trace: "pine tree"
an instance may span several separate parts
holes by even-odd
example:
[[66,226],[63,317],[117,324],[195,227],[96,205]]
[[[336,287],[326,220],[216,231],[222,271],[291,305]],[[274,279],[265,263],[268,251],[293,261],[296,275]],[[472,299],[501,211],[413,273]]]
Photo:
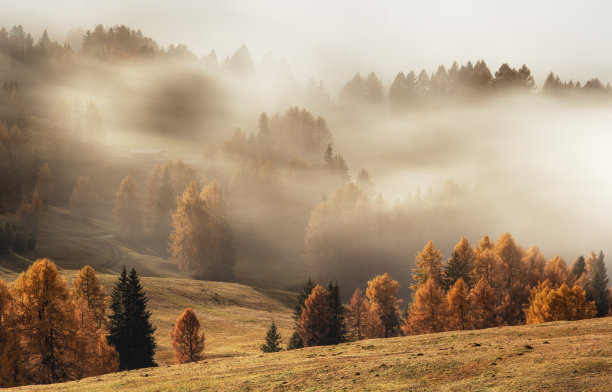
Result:
[[345,310],[342,302],[340,289],[336,280],[333,284],[330,281],[326,289],[329,293],[330,306],[332,313],[330,321],[330,330],[326,340],[326,344],[337,344],[346,341],[346,331]]
[[586,272],[586,264],[584,256],[581,255],[575,259],[571,266],[570,273],[572,278],[574,282],[578,280],[583,273]]
[[602,317],[608,314],[608,298],[609,292],[607,288],[608,280],[606,268],[604,261],[604,256],[602,251],[596,257],[594,252],[591,252],[591,255],[587,261],[587,274],[589,279],[591,295],[590,296],[595,302],[597,310],[597,317]]
[[444,289],[447,290],[460,278],[464,280],[464,281],[469,287],[471,283],[472,272],[474,267],[474,252],[468,241],[463,236],[460,241],[456,244],[452,254],[446,264],[444,269],[443,284]]
[[433,241],[429,241],[425,246],[422,251],[417,252],[415,259],[416,269],[413,269],[413,279],[415,282],[415,286],[425,283],[431,277],[438,285],[442,285],[442,252],[438,249],[435,248]]
[[433,278],[429,278],[425,284],[418,286],[414,296],[414,301],[410,307],[408,320],[402,327],[403,332],[407,334],[410,333],[418,334],[439,332],[447,330],[448,324],[448,305],[446,297],[441,289]]
[[119,189],[115,196],[113,214],[115,222],[120,234],[125,238],[131,239],[140,237],[143,229],[142,224],[142,214],[141,210],[142,204],[139,194],[138,185],[132,176],[127,175],[122,181]]
[[18,277],[14,284],[15,299],[18,306],[19,320],[21,327],[21,346],[24,352],[24,370],[29,380],[35,383],[44,384],[69,380],[76,377],[75,371],[76,333],[77,328],[74,309],[67,283],[60,275],[54,263],[48,259],[39,259],[23,273]]
[[200,361],[203,357],[204,343],[204,332],[200,333],[200,324],[195,314],[191,308],[186,308],[182,315],[176,320],[174,329],[170,334],[172,346],[174,350],[175,358],[177,364]]
[[333,157],[334,159],[333,153],[333,149],[330,143],[328,145],[325,151],[323,159],[323,168],[330,171],[333,169]]
[[304,304],[306,300],[310,295],[312,291],[316,284],[309,278],[307,282],[303,285],[302,290],[297,297],[295,307],[294,305],[293,317],[295,321],[296,330],[291,336],[286,349],[290,350],[305,347],[301,339],[299,334],[297,333],[298,321],[302,313],[304,308]]
[[282,342],[282,337],[278,332],[274,321],[273,320],[266,334],[265,343],[260,346],[260,348],[264,353],[268,353],[277,352],[281,351],[280,343]]
[[384,337],[395,336],[400,323],[399,306],[402,301],[398,299],[398,293],[400,288],[400,284],[389,276],[386,272],[385,274],[377,276],[368,282],[366,294],[372,306],[380,312],[380,319],[385,329]]
[[111,309],[113,313],[109,317],[110,323],[108,340],[111,345],[115,347],[119,355],[119,370],[127,370],[155,366],[153,358],[156,347],[153,335],[155,329],[149,321],[150,313],[146,309],[147,298],[140,284],[137,272],[133,268],[128,276],[124,267],[111,296]]

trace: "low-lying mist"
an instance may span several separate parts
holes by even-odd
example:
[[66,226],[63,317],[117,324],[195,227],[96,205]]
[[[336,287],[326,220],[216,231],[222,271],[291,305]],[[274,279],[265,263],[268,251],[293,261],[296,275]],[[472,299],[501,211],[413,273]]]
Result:
[[[181,159],[198,174],[191,177],[206,185],[215,179],[223,189],[236,248],[235,279],[255,284],[293,287],[311,276],[321,281],[338,279],[346,295],[379,273],[389,272],[403,285],[403,296],[407,296],[416,251],[432,239],[447,257],[463,235],[474,245],[485,233],[494,238],[509,231],[524,249],[536,244],[548,258],[558,253],[568,261],[591,250],[609,252],[612,235],[612,181],[609,176],[612,114],[608,97],[563,96],[511,89],[467,97],[459,90],[452,99],[430,97],[426,103],[412,102],[399,109],[388,101],[390,81],[379,83],[382,92],[377,102],[349,102],[325,87],[350,81],[351,69],[343,81],[300,81],[292,76],[288,65],[270,55],[260,64],[254,64],[245,46],[229,58],[219,61],[212,54],[204,58],[170,56],[170,52],[133,56],[67,51],[50,61],[44,54],[26,60],[4,53],[0,65],[0,79],[19,82],[25,122],[24,132],[39,154],[37,163],[49,162],[56,179],[54,204],[65,206],[78,176],[90,176],[96,183],[99,200],[98,218],[111,220],[112,200],[123,177],[131,174],[140,185],[142,200],[146,200],[151,173],[156,163]],[[501,83],[488,72],[490,84]],[[157,246],[164,258],[164,245]],[[55,65],[45,71],[46,62]]]

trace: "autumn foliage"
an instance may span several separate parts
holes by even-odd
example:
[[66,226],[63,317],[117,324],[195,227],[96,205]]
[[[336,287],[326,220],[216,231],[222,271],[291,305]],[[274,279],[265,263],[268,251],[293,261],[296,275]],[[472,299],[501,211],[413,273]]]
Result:
[[409,316],[402,327],[405,334],[414,333],[418,334],[423,333],[431,333],[445,331],[448,327],[449,318],[448,315],[448,304],[446,296],[433,277],[427,280],[424,284],[420,285],[416,291],[412,305],[409,312]]
[[171,261],[178,265],[181,269],[191,272],[195,278],[213,280],[230,280],[233,276],[233,266],[235,262],[235,258],[232,235],[226,217],[226,209],[222,191],[219,185],[213,182],[200,191],[198,185],[192,181],[178,200],[177,208],[173,213],[173,228],[170,238],[169,248]]
[[377,314],[384,328],[384,337],[394,336],[396,333],[396,328],[399,327],[400,320],[399,313],[399,307],[402,301],[398,297],[398,293],[400,288],[400,284],[389,276],[390,275],[386,273],[377,277],[368,282],[368,287],[366,291],[367,296],[371,305],[371,313]]
[[564,283],[559,287],[555,289],[549,282],[544,282],[531,290],[530,304],[526,312],[526,322],[529,324],[563,320],[577,320],[595,317],[596,313],[595,303],[592,301],[587,301],[585,291],[578,286],[570,288]]
[[[39,259],[28,270],[20,275],[10,288],[0,281],[0,365],[0,386],[12,386],[22,384],[37,383],[44,384],[69,380],[116,371],[118,366],[117,353],[106,343],[106,334],[103,324],[96,321],[96,309],[91,307],[83,295],[77,295],[78,290],[70,291],[67,282],[59,273],[54,263],[48,259]],[[91,278],[90,291],[101,293],[100,287],[95,287],[98,281]],[[92,276],[90,272],[81,272],[78,281],[82,281],[83,276]],[[81,284],[75,284],[75,288],[84,286]]]
[[320,285],[316,285],[305,302],[303,311],[298,321],[298,326],[297,331],[305,347],[307,347],[326,344],[326,340],[330,330],[330,323],[332,316],[332,310],[329,298],[331,294]]
[[186,308],[182,315],[176,320],[174,328],[170,335],[172,341],[171,343],[174,350],[175,359],[178,364],[198,361],[203,358],[204,342],[204,332],[200,333],[200,324],[195,314],[191,308]]

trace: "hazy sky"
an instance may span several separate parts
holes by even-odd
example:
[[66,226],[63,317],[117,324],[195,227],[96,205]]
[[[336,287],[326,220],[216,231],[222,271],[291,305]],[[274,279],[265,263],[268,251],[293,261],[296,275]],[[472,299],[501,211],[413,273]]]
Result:
[[185,43],[200,56],[214,48],[222,59],[244,43],[250,48],[257,62],[269,51],[287,60],[296,76],[302,81],[312,76],[326,80],[337,76],[374,70],[380,73],[386,83],[400,70],[425,68],[431,72],[440,63],[448,64],[455,59],[460,62],[482,58],[495,70],[503,61],[518,66],[526,62],[535,73],[539,85],[551,69],[559,73],[562,79],[599,77],[606,82],[612,79],[610,42],[612,38],[611,7],[609,1],[528,1],[496,2],[488,0],[454,1],[306,1],[284,0],[247,1],[225,0],[221,1],[97,0],[67,0],[43,2],[32,0],[9,1],[1,0],[0,25],[11,26],[19,23],[37,36],[46,27],[54,39],[63,40],[68,29],[79,26],[88,29],[99,23],[106,25],[123,24],[139,29],[162,44]]

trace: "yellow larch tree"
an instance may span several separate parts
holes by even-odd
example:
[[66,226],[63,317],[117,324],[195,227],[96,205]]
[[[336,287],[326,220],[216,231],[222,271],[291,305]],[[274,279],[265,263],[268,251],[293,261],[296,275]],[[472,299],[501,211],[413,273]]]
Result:
[[434,280],[438,285],[442,284],[441,278],[442,268],[442,252],[438,249],[436,249],[433,241],[429,241],[422,250],[417,252],[415,259],[415,263],[416,267],[413,271],[413,279],[416,285],[424,284],[430,278]]
[[414,295],[414,299],[409,311],[409,317],[402,327],[404,333],[412,333],[416,334],[440,332],[448,329],[448,304],[447,299],[443,291],[433,278],[429,278],[425,284],[419,286]]
[[385,337],[394,336],[396,333],[396,329],[399,325],[400,321],[399,312],[399,307],[402,301],[398,299],[400,285],[396,280],[392,279],[388,273],[384,273],[383,275],[379,275],[368,282],[366,294],[372,306],[377,307],[380,314],[380,318],[385,330]]
[[75,355],[77,341],[76,337],[77,325],[74,308],[66,281],[61,277],[54,263],[48,259],[39,259],[25,272],[20,275],[14,283],[15,300],[18,305],[19,321],[21,326],[22,348],[27,359],[24,370],[30,382],[45,384],[63,381],[75,378]]
[[471,325],[471,321],[469,315],[470,306],[468,286],[460,277],[450,289],[447,294],[449,324],[449,328],[454,330],[458,329],[462,330],[469,329]]

